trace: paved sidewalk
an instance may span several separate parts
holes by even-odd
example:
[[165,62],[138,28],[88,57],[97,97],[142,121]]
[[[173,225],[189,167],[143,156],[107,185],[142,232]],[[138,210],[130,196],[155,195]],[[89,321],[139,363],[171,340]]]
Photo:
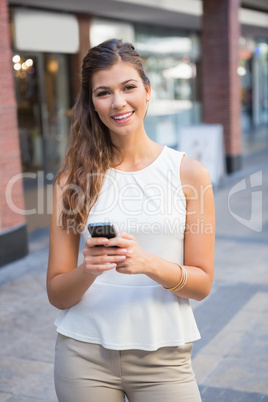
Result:
[[[221,188],[215,190],[216,210],[216,237],[215,278],[213,288],[209,297],[203,301],[192,303],[202,337],[195,345],[193,355],[193,365],[204,402],[248,402],[268,401],[268,247],[268,210],[267,206],[268,188],[268,155],[234,175],[229,177]],[[45,280],[48,251],[48,228],[33,232],[30,237],[30,253],[27,257],[0,269],[0,402],[21,402],[56,401],[53,382],[53,359],[56,334],[53,322],[58,312],[48,303],[45,288]],[[261,209],[261,194],[263,205]]]

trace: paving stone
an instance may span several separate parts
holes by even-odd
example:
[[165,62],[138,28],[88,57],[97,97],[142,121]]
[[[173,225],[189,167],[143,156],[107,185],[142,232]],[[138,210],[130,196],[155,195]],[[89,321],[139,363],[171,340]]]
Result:
[[[215,279],[230,282],[251,282],[252,277],[256,283],[263,283],[258,274],[260,273],[265,276],[267,284],[268,278],[268,250],[261,244],[249,244],[245,247],[242,241],[235,241],[233,245],[223,253],[222,251],[218,256],[217,249],[216,248],[215,269]],[[220,247],[223,242],[221,241],[218,247]],[[237,253],[237,249],[242,251]]]
[[48,334],[53,330],[55,330],[53,323],[55,319],[58,314],[57,310],[49,306],[48,302],[41,297],[34,302],[34,304],[26,303],[22,306],[16,312],[12,311],[7,314],[3,313],[0,318],[1,328],[7,328],[10,332],[22,329],[22,330],[33,333],[43,333],[45,330]]
[[256,313],[256,311],[259,311],[263,313],[268,313],[268,300],[267,293],[265,292],[257,292],[252,299],[251,297],[245,308],[246,310],[250,312]]
[[243,309],[243,310],[240,311],[229,321],[228,326],[230,330],[243,332],[255,327],[258,320],[258,313],[246,310],[246,304]]
[[42,394],[43,399],[49,401],[56,400],[53,379],[53,364],[40,362],[8,357],[3,357],[0,362],[1,366],[0,375],[0,388],[1,392],[6,393],[10,392],[11,389],[13,397],[27,398],[27,402],[31,398],[40,398]]
[[244,358],[242,360],[238,358],[228,357],[221,361],[217,368],[213,372],[206,381],[206,385],[214,387],[227,388],[247,392],[254,392],[268,395],[268,384],[267,380],[268,362],[258,361]]
[[256,292],[256,288],[249,284],[238,284],[235,286],[222,286],[218,288],[216,292],[209,296],[204,303],[195,309],[195,316],[202,336],[201,341],[198,341],[193,351],[193,356],[201,351],[201,349],[217,335],[228,323],[244,306],[248,301]]
[[[267,323],[268,321],[264,321],[268,316],[261,311],[265,308],[265,304],[257,303],[264,294],[258,293],[249,300],[239,312],[230,319],[226,326],[211,339],[193,359],[193,365],[197,377],[200,384],[209,384],[210,380],[225,362],[227,357],[240,359],[239,362],[243,362],[245,365],[256,364],[261,361],[265,363],[268,361],[268,339],[267,334],[268,330],[264,323]],[[251,309],[252,303],[256,306],[254,313]],[[261,381],[265,382],[264,374]]]
[[195,376],[197,381],[200,386],[200,384],[204,384],[207,382],[205,382],[209,375],[215,370],[219,363],[219,356],[215,355],[209,355],[205,354],[202,350],[202,352],[196,355],[192,360],[192,365]]
[[223,358],[229,355],[230,352],[233,348],[235,344],[239,343],[239,342],[244,334],[242,331],[239,331],[231,332],[228,330],[227,330],[219,332],[205,347],[204,347],[200,353],[206,355],[214,356],[218,357],[218,361],[219,361]]
[[203,402],[268,402],[268,396],[263,394],[255,393],[248,393],[234,390],[209,387],[200,386],[200,392]]
[[249,332],[245,333],[238,343],[233,347],[230,354],[234,357],[242,359],[246,356],[246,361],[250,360],[258,362],[268,362],[268,340],[267,335],[261,334],[257,332]]
[[22,359],[37,360],[35,361],[54,363],[54,353],[56,338],[56,333],[54,328],[54,332],[50,334],[46,332],[42,334],[35,334],[24,331],[16,332],[16,336],[9,336],[9,341],[7,333],[6,338],[2,343],[2,334],[1,337],[1,343],[2,347],[1,356],[10,357],[16,356],[18,358]]
[[268,340],[268,312],[263,313],[262,311],[262,314],[258,315],[257,319],[256,319],[254,331],[257,333],[258,333],[263,336]]
[[10,394],[5,394],[0,392],[0,402],[4,402],[8,401],[11,396]]
[[3,399],[2,401],[1,396],[2,395],[0,392],[0,402],[37,402],[45,402],[43,401],[52,402],[56,402],[57,400],[57,398],[56,397],[52,399],[46,399],[34,398],[28,397],[14,396],[10,394],[5,394],[5,397],[9,398],[7,399]]

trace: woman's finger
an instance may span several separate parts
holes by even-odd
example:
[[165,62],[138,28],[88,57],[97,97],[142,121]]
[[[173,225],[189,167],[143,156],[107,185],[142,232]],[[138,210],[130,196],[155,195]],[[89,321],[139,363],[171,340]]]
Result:
[[106,255],[100,256],[96,256],[88,255],[90,256],[86,256],[85,259],[86,264],[93,265],[101,265],[111,263],[115,263],[124,261],[126,258],[125,256],[119,255],[110,256]]
[[121,238],[127,239],[130,240],[136,240],[136,238],[132,235],[126,232],[121,231],[123,232],[119,232],[118,237]]
[[114,269],[117,267],[116,263],[106,263],[108,264],[96,265],[86,265],[86,270],[87,270],[94,275],[99,275],[103,272]]
[[108,240],[107,238],[99,237],[95,237],[93,238],[88,238],[86,241],[86,247],[87,247],[104,246],[108,244]]
[[126,248],[116,247],[105,247],[105,248],[107,255],[122,255],[127,253],[127,249]]
[[131,241],[129,239],[125,239],[120,237],[117,237],[109,239],[107,246],[108,247],[114,247],[125,248],[129,248],[131,244]]

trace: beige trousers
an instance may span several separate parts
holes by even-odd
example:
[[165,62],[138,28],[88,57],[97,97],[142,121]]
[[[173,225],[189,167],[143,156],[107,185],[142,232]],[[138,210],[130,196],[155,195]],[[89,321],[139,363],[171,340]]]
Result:
[[56,345],[55,364],[55,387],[59,402],[124,402],[127,395],[129,402],[200,402],[201,398],[191,365],[192,343],[177,347],[164,347],[155,351],[127,350],[120,351],[107,349],[98,344],[93,344],[77,341],[59,334]]

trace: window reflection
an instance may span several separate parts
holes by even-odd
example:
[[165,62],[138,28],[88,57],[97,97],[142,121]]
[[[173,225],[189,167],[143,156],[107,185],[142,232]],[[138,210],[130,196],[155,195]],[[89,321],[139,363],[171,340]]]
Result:
[[45,57],[45,73],[44,77],[45,83],[45,90],[46,102],[43,111],[45,120],[46,132],[45,138],[47,151],[48,172],[53,172],[57,170],[62,159],[69,134],[69,127],[70,123],[68,115],[70,105],[68,81],[68,70],[66,56],[62,54],[47,54]]
[[17,54],[12,58],[15,77],[15,84],[17,103],[17,111],[19,131],[20,146],[21,152],[22,167],[24,171],[32,170],[36,170],[42,167],[43,160],[42,155],[41,124],[40,126],[40,102],[38,81],[37,72],[37,57],[28,57],[25,55],[19,55]]
[[43,54],[39,53],[31,54],[22,53],[16,54],[12,57],[17,103],[17,109],[22,166],[23,171],[35,171],[43,168],[46,172],[55,172],[58,168],[62,160],[69,133],[69,112],[70,104],[67,56],[62,54]]
[[150,79],[152,87],[152,95],[150,104],[145,123],[146,130],[151,138],[162,144],[177,148],[179,144],[179,139],[180,127],[200,122],[201,118],[200,103],[197,98],[196,89],[196,62],[199,56],[199,45],[196,37],[190,34],[180,34],[175,30],[171,30],[140,26],[136,26],[136,39],[135,46],[142,56],[144,60],[145,69]]

